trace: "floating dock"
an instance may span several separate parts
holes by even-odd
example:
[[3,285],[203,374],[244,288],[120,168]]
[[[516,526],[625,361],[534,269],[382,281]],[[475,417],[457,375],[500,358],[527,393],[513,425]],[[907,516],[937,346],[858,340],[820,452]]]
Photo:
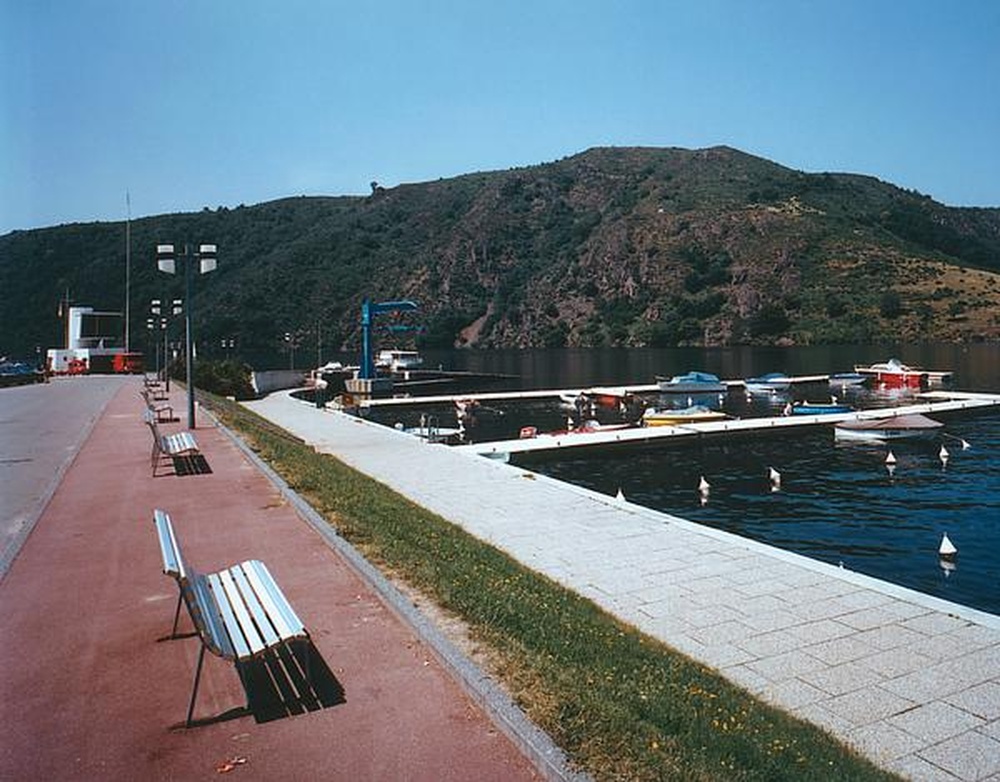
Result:
[[830,425],[849,420],[877,420],[903,415],[945,413],[974,410],[1000,406],[1000,395],[953,392],[930,392],[919,396],[927,402],[890,408],[878,408],[834,414],[782,416],[726,420],[668,426],[644,427],[603,431],[585,431],[554,434],[540,434],[531,438],[476,443],[453,446],[457,449],[505,461],[515,454],[539,454],[568,448],[601,447],[648,444],[676,439],[728,433],[750,433],[813,426]]
[[[445,404],[468,400],[481,401],[552,399],[568,396],[585,395],[591,397],[623,397],[636,394],[669,393],[661,391],[658,383],[612,386],[597,386],[582,388],[572,388],[508,391],[426,396],[412,396],[376,399],[360,399],[358,405],[364,408],[393,407],[440,404]],[[825,383],[829,381],[829,374],[789,377],[789,383],[796,384]],[[745,381],[741,379],[721,381],[731,390],[745,388]]]

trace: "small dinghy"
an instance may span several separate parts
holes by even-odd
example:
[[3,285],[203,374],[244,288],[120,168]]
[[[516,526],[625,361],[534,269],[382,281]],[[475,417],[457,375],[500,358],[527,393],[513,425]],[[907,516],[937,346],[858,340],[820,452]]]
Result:
[[724,420],[730,418],[726,413],[714,410],[702,405],[693,405],[683,409],[647,409],[642,416],[642,426],[668,426]]
[[943,427],[942,423],[921,414],[909,414],[876,419],[864,419],[840,422],[835,427],[835,438],[845,440],[887,441],[905,439],[916,439],[933,437]]

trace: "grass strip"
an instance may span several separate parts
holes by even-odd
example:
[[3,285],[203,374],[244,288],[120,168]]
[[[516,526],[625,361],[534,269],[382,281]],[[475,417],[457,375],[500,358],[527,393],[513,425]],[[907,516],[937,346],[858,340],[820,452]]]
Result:
[[767,705],[708,668],[612,617],[588,600],[568,590],[329,455],[320,454],[239,405],[206,395],[206,403],[371,562],[416,588],[468,624],[474,640],[488,649],[494,673],[529,717],[561,746],[574,763],[598,780],[896,780],[818,728]]

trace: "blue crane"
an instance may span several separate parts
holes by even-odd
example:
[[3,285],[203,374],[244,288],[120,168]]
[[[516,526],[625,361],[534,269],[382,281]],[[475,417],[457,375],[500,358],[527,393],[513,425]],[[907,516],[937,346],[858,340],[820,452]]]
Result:
[[413,301],[407,300],[372,303],[367,298],[363,300],[361,324],[362,328],[362,356],[359,378],[364,379],[373,379],[376,377],[372,344],[372,329],[375,316],[383,313],[397,311],[415,311],[419,306]]

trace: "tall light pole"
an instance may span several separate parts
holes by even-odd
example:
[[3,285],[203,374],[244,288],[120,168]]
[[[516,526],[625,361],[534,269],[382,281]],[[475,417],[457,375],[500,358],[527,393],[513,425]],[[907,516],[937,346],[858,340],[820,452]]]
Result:
[[188,396],[188,429],[196,428],[193,374],[193,337],[192,320],[193,306],[192,291],[193,263],[197,260],[199,264],[199,273],[204,274],[215,270],[217,263],[216,259],[217,249],[216,244],[200,244],[197,251],[184,244],[183,253],[175,253],[173,244],[158,244],[157,249],[157,257],[158,269],[162,272],[173,275],[176,271],[176,260],[181,258],[184,262],[185,288],[185,346],[186,380]]
[[[160,327],[162,331],[162,353],[163,357],[162,368],[166,392],[170,393],[170,367],[168,333],[169,324],[168,318],[182,314],[182,300],[174,298],[170,308],[166,308],[166,299],[161,307],[161,299],[151,299],[151,314],[160,316]],[[153,328],[149,320],[146,326]]]
[[295,338],[293,334],[287,331],[284,335],[284,340],[287,346],[288,346],[290,362],[290,371],[294,371],[294,360]]
[[[146,327],[149,332],[151,341],[154,346],[154,351],[156,362],[156,376],[159,377],[161,369],[160,350],[160,343],[158,335],[155,332],[157,325],[155,318],[147,318]],[[152,312],[156,313],[156,308],[152,308]],[[158,300],[153,300],[154,303],[158,303]]]

